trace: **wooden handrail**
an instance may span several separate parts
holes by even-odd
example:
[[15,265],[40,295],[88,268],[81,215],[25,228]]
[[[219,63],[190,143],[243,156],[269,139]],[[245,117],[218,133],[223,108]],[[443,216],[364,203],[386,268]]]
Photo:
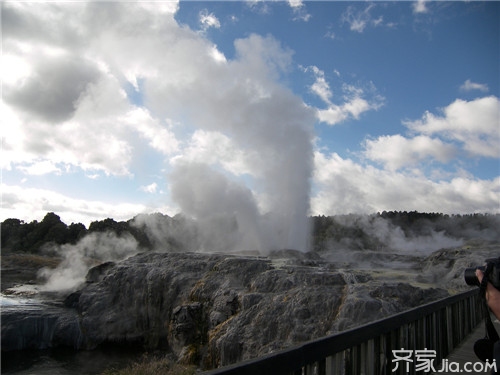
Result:
[[[361,326],[257,358],[205,372],[204,375],[277,375],[300,374],[304,375],[361,374],[371,375],[386,374],[399,374],[393,371],[392,351],[403,348],[407,350],[418,350],[427,349],[436,351],[435,363],[438,363],[452,351],[483,319],[483,305],[480,300],[477,288],[469,291],[458,294]],[[413,365],[409,373],[414,374],[416,369]],[[401,365],[400,374],[407,374]]]

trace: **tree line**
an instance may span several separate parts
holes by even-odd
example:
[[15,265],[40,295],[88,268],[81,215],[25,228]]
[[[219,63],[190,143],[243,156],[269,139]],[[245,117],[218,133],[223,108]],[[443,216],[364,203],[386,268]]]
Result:
[[[500,214],[480,214],[450,215],[439,213],[423,213],[415,211],[384,211],[370,215],[356,215],[316,216],[310,217],[312,249],[320,249],[325,242],[332,241],[340,242],[345,239],[355,239],[361,248],[372,248],[377,245],[372,235],[366,227],[375,225],[381,218],[394,227],[400,228],[406,237],[426,236],[436,232],[444,232],[447,236],[466,239],[478,237],[494,241],[500,241]],[[154,247],[155,240],[145,226],[134,224],[134,218],[127,221],[119,221],[109,218],[92,222],[87,229],[82,223],[73,223],[66,225],[55,212],[48,212],[40,223],[36,220],[28,222],[13,218],[6,219],[1,224],[1,243],[2,251],[37,253],[52,244],[58,245],[75,244],[86,235],[95,232],[113,232],[118,236],[127,233],[133,236],[141,247],[145,249],[150,249]],[[185,219],[178,215],[171,217],[157,213],[149,215],[153,220],[173,223],[182,226]],[[171,228],[176,225],[165,225],[164,228]],[[176,235],[172,233],[172,240]]]
[[1,224],[1,245],[3,251],[37,253],[44,249],[48,245],[53,244],[58,245],[71,244],[75,244],[86,235],[95,232],[102,232],[111,231],[118,235],[120,235],[126,232],[135,237],[138,243],[146,247],[151,247],[146,235],[130,224],[130,221],[122,221],[118,222],[110,218],[92,222],[87,229],[83,223],[71,223],[69,226],[62,222],[59,216],[52,212],[48,212],[40,223],[36,220],[27,223],[21,220],[14,218],[5,219]]

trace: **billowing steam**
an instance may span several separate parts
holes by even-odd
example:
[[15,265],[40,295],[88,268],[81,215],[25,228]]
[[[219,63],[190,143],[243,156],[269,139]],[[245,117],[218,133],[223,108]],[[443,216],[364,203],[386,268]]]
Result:
[[138,244],[134,237],[128,233],[119,236],[112,232],[96,232],[88,234],[84,237],[75,245],[68,244],[55,247],[51,250],[56,252],[62,259],[61,263],[54,269],[44,268],[40,270],[39,276],[47,280],[41,290],[50,291],[63,291],[75,288],[84,281],[89,268],[105,261],[112,260],[116,261],[124,259],[131,255],[136,254],[139,250]]
[[[204,165],[189,164],[180,176],[173,176],[187,191],[175,191],[177,198],[196,219],[180,214],[173,217],[161,214],[140,214],[127,222],[109,223],[105,231],[90,231],[74,245],[65,244],[46,249],[57,254],[63,260],[56,269],[44,269],[40,275],[47,280],[43,290],[58,291],[76,288],[82,283],[89,268],[105,261],[118,261],[142,251],[169,252],[208,251],[219,252],[234,252],[238,250],[255,250],[260,246],[277,246],[280,240],[281,220],[274,215],[263,215],[259,213],[251,192]],[[500,216],[437,218],[430,220],[423,218],[409,222],[404,214],[391,218],[378,215],[341,215],[342,216],[308,218],[314,223],[314,235],[313,248],[317,255],[341,267],[391,269],[406,269],[440,249],[461,247],[468,244],[475,246],[482,243],[498,243],[500,236],[497,230],[500,220]],[[205,184],[189,185],[190,173],[203,177]],[[95,225],[103,230],[105,225]]]
[[363,230],[367,236],[383,246],[383,249],[371,249],[374,250],[388,250],[405,254],[422,255],[426,256],[435,251],[440,249],[461,246],[464,241],[460,238],[451,237],[443,231],[437,231],[430,225],[425,232],[422,228],[421,233],[411,236],[407,235],[402,228],[393,224],[388,220],[378,217],[374,218],[367,216],[355,216],[357,221],[353,222],[346,217],[337,217],[337,220],[344,223],[347,227],[357,227]]
[[[192,148],[173,160],[174,170],[170,177],[172,197],[179,206],[182,212],[198,220],[202,226],[222,220],[235,220],[236,232],[232,237],[234,247],[266,251],[275,248],[292,248],[304,251],[308,248],[308,225],[310,182],[313,164],[313,134],[314,112],[279,82],[279,75],[291,65],[291,52],[284,49],[274,39],[253,35],[246,39],[235,41],[237,59],[230,62],[206,61],[194,71],[203,73],[204,80],[211,76],[210,83],[193,92],[189,86],[176,85],[176,91],[167,85],[159,89],[165,101],[157,104],[168,116],[185,110],[181,117],[198,128],[194,135]],[[196,148],[202,138],[208,137],[212,140],[224,140],[224,148],[217,151],[213,144],[206,154],[202,147]],[[190,111],[185,108],[188,101]]]

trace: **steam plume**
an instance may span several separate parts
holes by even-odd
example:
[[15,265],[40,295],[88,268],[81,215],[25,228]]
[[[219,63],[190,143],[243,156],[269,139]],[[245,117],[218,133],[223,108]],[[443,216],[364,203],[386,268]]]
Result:
[[118,236],[113,232],[95,232],[87,235],[74,245],[67,244],[53,249],[60,255],[63,259],[56,269],[42,268],[39,273],[40,277],[47,279],[42,289],[48,291],[61,291],[70,290],[76,287],[83,282],[90,267],[105,261],[119,261],[137,253],[139,249],[137,241],[128,233]]
[[[174,160],[174,170],[170,177],[172,196],[182,211],[202,222],[207,222],[220,217],[234,218],[239,232],[234,239],[236,247],[256,248],[264,251],[273,248],[290,248],[306,250],[308,245],[308,226],[310,179],[312,174],[314,113],[297,97],[279,83],[279,75],[291,65],[291,52],[282,48],[274,39],[253,35],[246,39],[236,41],[237,58],[233,61],[222,64],[216,61],[206,62],[195,71],[205,71],[204,78],[213,77],[209,84],[203,86],[199,92],[193,92],[187,87],[176,87],[174,98],[170,87],[165,87],[163,108],[170,116],[189,101],[191,110],[181,115],[207,134],[222,134],[238,152],[240,169],[230,169],[228,160],[236,156],[230,154],[220,155],[214,161],[205,154],[202,158],[198,153],[180,156]],[[249,181],[253,185],[251,189],[244,183]]]

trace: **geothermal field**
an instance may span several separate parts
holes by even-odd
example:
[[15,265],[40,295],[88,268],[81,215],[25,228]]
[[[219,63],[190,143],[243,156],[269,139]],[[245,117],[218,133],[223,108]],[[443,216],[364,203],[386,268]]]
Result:
[[42,373],[99,374],[111,368],[122,368],[149,352],[173,365],[196,369],[210,369],[263,355],[366,323],[469,289],[462,278],[465,268],[484,264],[485,260],[500,255],[499,215],[449,215],[394,212],[386,212],[373,215],[352,215],[308,218],[308,249],[267,248],[263,249],[241,247],[245,242],[244,230],[234,218],[222,217],[217,221],[200,223],[182,216],[140,215],[126,222],[117,222],[111,219],[93,222],[88,228],[80,224],[65,225],[55,213],[48,213],[41,222],[25,223],[16,219],[8,219],[2,223],[2,372],[9,374]]

